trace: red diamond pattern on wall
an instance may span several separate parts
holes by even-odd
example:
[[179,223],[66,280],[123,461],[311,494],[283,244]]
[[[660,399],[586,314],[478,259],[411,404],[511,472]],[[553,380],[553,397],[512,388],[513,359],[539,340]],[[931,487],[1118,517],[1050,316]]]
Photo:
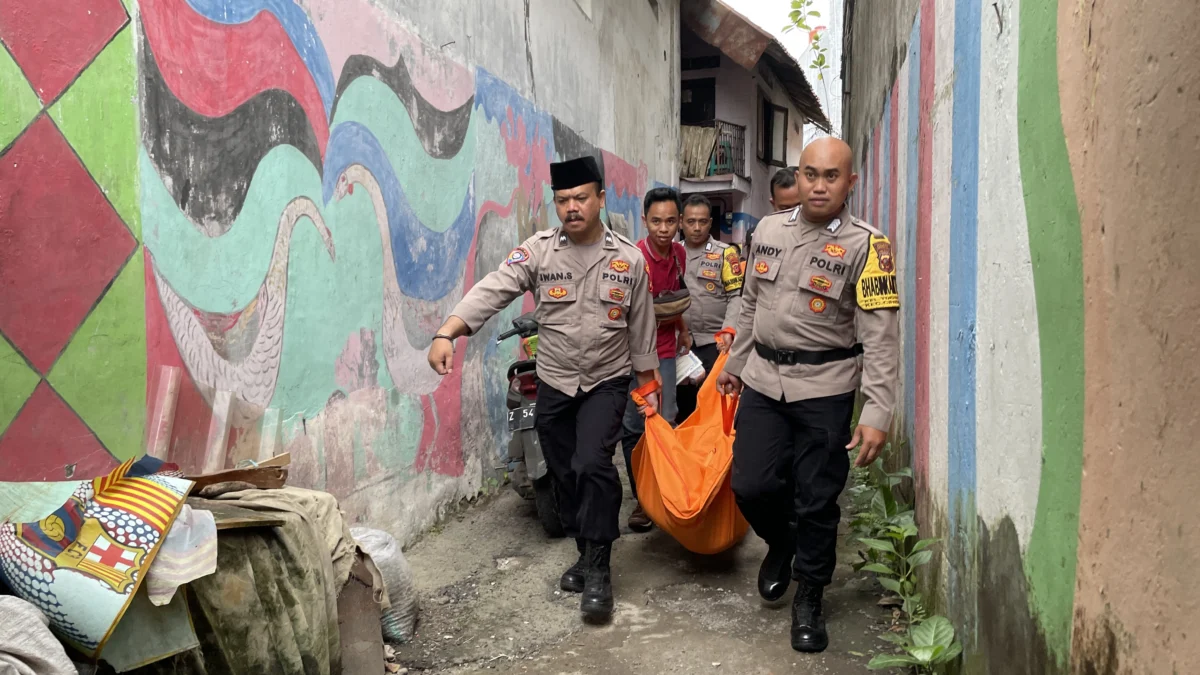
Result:
[[0,298],[0,330],[42,375],[47,373],[76,330],[135,249],[136,241],[52,122],[43,114],[25,131],[0,161]]
[[87,426],[54,391],[46,382],[42,381],[24,405],[20,413],[0,437],[0,481],[60,481],[72,479],[89,479],[105,474],[118,464]]
[[0,5],[0,36],[43,102],[48,103],[55,99],[98,53],[128,20],[128,15],[121,0],[58,0],[48,3],[43,0],[4,0]]

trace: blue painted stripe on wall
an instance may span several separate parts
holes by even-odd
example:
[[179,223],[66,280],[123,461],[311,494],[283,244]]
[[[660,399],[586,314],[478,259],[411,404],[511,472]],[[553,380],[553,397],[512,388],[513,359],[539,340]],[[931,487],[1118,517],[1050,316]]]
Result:
[[902,312],[905,338],[903,358],[905,435],[911,442],[915,437],[916,397],[915,393],[916,385],[915,361],[916,351],[916,274],[919,168],[920,93],[921,72],[920,53],[920,27],[921,17],[918,11],[909,42],[908,60],[909,66],[908,84],[907,175],[905,188],[906,220],[904,231],[903,253],[906,272],[902,292],[907,309]]
[[952,140],[952,176],[949,272],[949,295],[948,434],[949,444],[948,485],[951,534],[962,526],[972,527],[976,517],[974,511],[959,513],[975,491],[976,463],[976,347],[980,80],[981,56],[981,3],[977,0],[956,0],[954,53],[955,77],[953,89]]
[[890,178],[894,159],[891,155],[891,144],[890,140],[891,126],[891,93],[885,96],[884,112],[880,122],[881,126],[879,155],[880,161],[879,173],[880,185],[880,222],[874,225],[886,234],[890,231],[890,201],[891,185]]

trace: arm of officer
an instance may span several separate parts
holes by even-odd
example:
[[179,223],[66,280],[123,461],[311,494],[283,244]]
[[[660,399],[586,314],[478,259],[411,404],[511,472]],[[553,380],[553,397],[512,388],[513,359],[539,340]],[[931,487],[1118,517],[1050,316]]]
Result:
[[[889,429],[893,409],[896,402],[899,349],[898,309],[900,305],[894,268],[890,255],[890,244],[885,236],[872,235],[866,259],[856,285],[856,328],[864,350],[862,383],[861,387],[865,400],[859,420],[860,424],[884,431]],[[880,247],[888,252],[887,261],[882,265],[877,251]]]
[[638,373],[639,385],[645,384],[654,378],[654,373],[659,367],[656,345],[657,339],[657,321],[654,313],[652,296],[649,289],[648,276],[644,267],[635,266],[632,271],[635,279],[631,294],[628,323],[629,337],[629,346],[633,369]]
[[428,361],[435,371],[443,375],[450,372],[453,358],[453,340],[465,335],[473,335],[489,319],[507,306],[520,295],[534,288],[535,264],[531,247],[526,243],[512,251],[504,263],[473,286],[456,306],[438,332],[428,354]]
[[[728,298],[725,315],[723,322],[723,328],[731,328],[735,329],[742,305],[741,296],[741,291],[744,285],[744,266],[737,253],[733,248],[725,249],[724,263],[722,267],[722,280],[725,292]],[[722,336],[719,341],[729,340],[727,336]],[[730,347],[726,343],[725,348]]]
[[[741,291],[741,301],[736,323],[736,334],[729,357],[719,380],[724,380],[727,374],[737,380],[733,383],[736,390],[739,386],[741,374],[752,352],[754,343],[753,330],[757,300],[758,288],[757,280],[753,275],[749,275],[744,278],[744,282]],[[750,264],[748,260],[746,267]]]

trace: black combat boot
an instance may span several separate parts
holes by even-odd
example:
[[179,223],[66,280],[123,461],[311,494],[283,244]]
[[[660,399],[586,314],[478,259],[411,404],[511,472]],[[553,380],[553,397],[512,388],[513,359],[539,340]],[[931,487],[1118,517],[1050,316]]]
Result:
[[561,575],[560,582],[560,586],[561,590],[571,593],[579,593],[583,592],[585,585],[585,570],[587,565],[586,552],[586,542],[581,538],[576,538],[576,543],[579,554],[578,560]]
[[760,567],[758,578],[758,590],[762,598],[770,602],[775,602],[781,599],[787,592],[792,576],[792,565],[796,548],[794,540],[789,540],[769,546],[769,550]]
[[828,636],[822,609],[823,587],[812,585],[801,579],[794,597],[792,608],[791,646],[796,651],[808,653],[824,652],[828,645]]
[[581,604],[581,611],[585,618],[596,620],[602,620],[610,617],[614,607],[612,594],[610,565],[611,551],[611,544],[606,543],[588,542],[586,554],[587,564],[584,577],[585,581]]

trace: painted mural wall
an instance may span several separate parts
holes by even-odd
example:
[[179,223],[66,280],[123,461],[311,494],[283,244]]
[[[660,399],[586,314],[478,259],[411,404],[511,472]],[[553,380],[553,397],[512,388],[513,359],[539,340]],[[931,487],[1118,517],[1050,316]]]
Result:
[[[1198,276],[1187,256],[1200,253],[1200,235],[1177,227],[1197,209],[1195,153],[1184,159],[1173,148],[1196,148],[1200,51],[1181,27],[1198,18],[1195,3],[1171,3],[1177,11],[1144,12],[1044,0],[923,0],[886,6],[858,2],[852,34],[882,37],[853,43],[846,135],[855,147],[860,179],[852,208],[889,234],[901,253],[903,402],[893,431],[913,460],[922,527],[944,539],[942,565],[927,579],[963,632],[967,673],[1184,673],[1200,669],[1200,649],[1184,627],[1200,608],[1200,594],[1184,572],[1200,563],[1200,541],[1183,496],[1200,483],[1190,450],[1197,416],[1181,408],[1196,396],[1195,332],[1172,319],[1196,309]],[[1171,174],[1188,184],[1182,191],[1161,181]]]
[[[503,463],[505,369],[516,357],[516,345],[495,346],[494,337],[532,301],[503,312],[457,353],[454,374],[441,380],[426,366],[425,353],[437,327],[462,295],[535,230],[558,225],[550,200],[548,163],[586,153],[598,157],[607,177],[608,217],[614,228],[634,236],[640,232],[640,196],[656,182],[674,183],[678,126],[678,9],[676,3],[607,2],[586,15],[575,3],[459,2],[421,8],[355,0],[138,0],[136,8],[105,0],[69,1],[95,35],[72,28],[72,61],[38,47],[68,24],[33,11],[37,3],[15,0],[0,10],[0,82],[21,104],[0,114],[0,236],[16,238],[3,246],[0,363],[0,480],[40,480],[99,473],[141,450],[148,412],[165,366],[182,371],[169,457],[187,469],[200,470],[215,409],[230,413],[226,465],[256,456],[266,436],[292,454],[291,483],[330,491],[353,520],[372,522],[405,540],[431,525],[447,505],[475,494]],[[20,304],[7,302],[10,287],[25,291]],[[641,110],[619,109],[633,98]]]

